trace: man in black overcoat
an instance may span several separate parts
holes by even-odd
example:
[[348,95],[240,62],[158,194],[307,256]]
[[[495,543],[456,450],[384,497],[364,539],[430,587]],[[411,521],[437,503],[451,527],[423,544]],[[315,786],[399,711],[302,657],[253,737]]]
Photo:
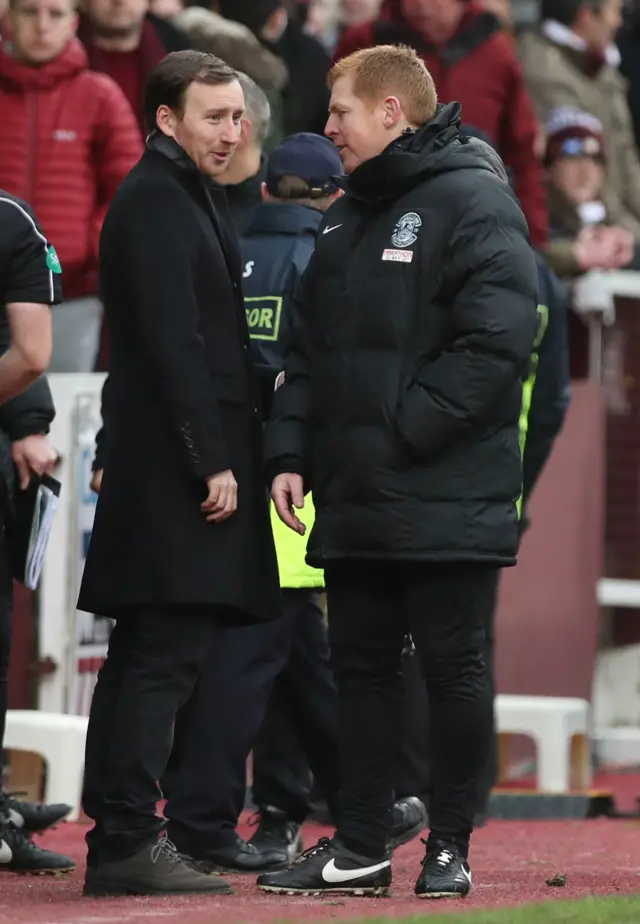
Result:
[[262,477],[261,412],[251,361],[241,286],[241,261],[224,194],[211,180],[226,168],[236,144],[244,105],[242,89],[233,70],[212,55],[189,51],[169,54],[148,77],[144,110],[150,130],[146,152],[115,195],[103,228],[100,251],[102,292],[111,347],[107,460],[79,598],[78,608],[115,618],[108,657],[96,684],[88,730],[84,807],[96,824],[87,836],[89,851],[85,893],[93,895],[177,893],[229,890],[222,879],[201,874],[168,840],[156,811],[159,781],[169,755],[174,714],[188,699],[220,632],[280,616],[278,574]]

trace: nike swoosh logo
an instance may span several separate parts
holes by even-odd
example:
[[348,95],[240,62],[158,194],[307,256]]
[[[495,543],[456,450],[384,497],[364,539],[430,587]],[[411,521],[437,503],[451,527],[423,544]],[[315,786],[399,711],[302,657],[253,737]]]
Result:
[[460,869],[462,870],[460,870],[462,874],[471,885],[472,883],[472,874],[463,868]]
[[0,864],[7,864],[11,862],[13,858],[13,854],[11,849],[9,845],[4,841],[0,841]]
[[325,866],[322,871],[322,877],[325,882],[330,883],[342,883],[366,877],[384,869],[390,866],[390,861],[385,861],[378,864],[366,867],[349,870],[341,870],[336,867],[335,863],[335,859],[331,859]]
[[22,828],[24,825],[24,819],[22,815],[17,812],[13,809],[9,809],[7,814],[11,823],[17,828]]
[[339,225],[325,227],[322,233],[327,234],[336,229],[342,227],[342,224],[337,224]]

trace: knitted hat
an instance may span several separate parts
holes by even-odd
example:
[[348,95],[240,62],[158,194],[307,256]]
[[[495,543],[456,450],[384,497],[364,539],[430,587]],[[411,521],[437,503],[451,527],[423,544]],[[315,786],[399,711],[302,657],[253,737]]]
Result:
[[561,157],[570,157],[583,156],[595,158],[604,162],[606,157],[602,122],[590,114],[573,107],[559,107],[550,112],[545,131],[547,140],[545,163],[548,166]]

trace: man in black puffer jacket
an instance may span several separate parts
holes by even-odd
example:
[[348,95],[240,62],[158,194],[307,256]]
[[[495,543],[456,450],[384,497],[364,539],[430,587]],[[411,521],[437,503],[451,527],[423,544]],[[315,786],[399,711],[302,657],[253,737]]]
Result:
[[338,146],[349,179],[346,192],[326,214],[300,291],[299,320],[267,434],[267,466],[278,514],[293,530],[305,530],[293,509],[303,507],[304,491],[312,490],[318,514],[308,544],[307,562],[325,569],[332,659],[339,689],[342,761],[342,802],[337,834],[289,871],[261,875],[258,885],[270,891],[385,893],[391,882],[390,861],[385,853],[402,725],[401,657],[405,632],[412,635],[427,683],[434,758],[431,831],[416,893],[423,897],[464,895],[472,886],[467,858],[478,778],[489,747],[492,705],[483,656],[484,628],[500,568],[516,563],[522,470],[518,431],[523,379],[527,377],[536,327],[536,269],[525,222],[498,156],[482,141],[459,139],[460,105],[437,106],[433,80],[413,50],[383,45],[344,58],[331,71],[332,99],[326,132]]

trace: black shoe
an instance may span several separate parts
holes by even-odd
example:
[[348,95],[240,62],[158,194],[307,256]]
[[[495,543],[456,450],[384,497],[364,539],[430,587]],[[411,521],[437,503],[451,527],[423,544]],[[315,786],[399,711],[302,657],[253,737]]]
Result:
[[425,806],[418,797],[407,797],[396,802],[393,807],[392,828],[389,845],[392,850],[410,841],[421,833],[427,825],[428,819]]
[[266,873],[258,877],[257,885],[263,891],[281,894],[319,895],[329,893],[380,896],[388,894],[392,879],[391,863],[387,857],[371,858],[358,855],[345,848],[337,839],[321,838],[317,845],[305,851],[291,868],[280,872]]
[[179,853],[166,836],[161,836],[156,843],[146,847],[132,857],[123,860],[103,862],[87,867],[83,895],[96,897],[140,895],[233,894],[230,885],[220,877],[206,874]]
[[25,829],[17,828],[10,823],[5,823],[0,830],[0,870],[35,875],[55,875],[69,873],[75,869],[75,863],[68,857],[42,848],[35,844]]
[[248,843],[236,835],[236,841],[232,844],[203,852],[197,851],[188,851],[196,861],[199,868],[206,872],[253,873],[253,874],[286,868],[289,864],[288,859],[281,849],[270,846],[265,846],[259,849],[255,845]]
[[64,804],[54,804],[50,805],[21,801],[16,799],[9,794],[5,801],[5,810],[14,827],[21,828],[30,833],[40,833],[62,821],[72,810],[71,806]]
[[437,843],[428,847],[425,858],[422,862],[422,870],[415,886],[415,893],[419,898],[428,899],[460,897],[466,897],[472,888],[472,875],[468,864],[455,845],[441,843]]
[[256,815],[257,821],[257,830],[249,840],[248,844],[256,848],[259,852],[270,851],[278,851],[282,856],[284,864],[289,865],[303,852],[302,825],[287,819],[285,813],[281,810],[271,806],[263,806]]

